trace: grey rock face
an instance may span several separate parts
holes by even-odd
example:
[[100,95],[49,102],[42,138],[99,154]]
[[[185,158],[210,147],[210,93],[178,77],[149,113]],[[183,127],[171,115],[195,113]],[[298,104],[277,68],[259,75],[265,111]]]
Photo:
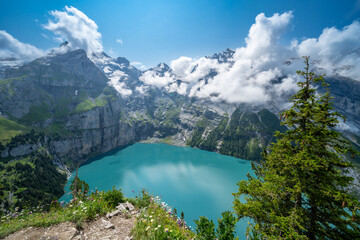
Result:
[[116,210],[114,211],[106,214],[107,219],[108,218],[111,218],[120,214],[122,212],[120,210]]
[[133,205],[131,203],[127,202],[124,204],[127,210],[128,209],[130,211],[134,211],[135,209]]
[[126,209],[127,208],[123,205],[125,204],[119,204],[116,208],[120,211],[125,211]]
[[27,155],[39,149],[42,145],[42,144],[40,141],[39,143],[33,144],[22,144],[15,146],[7,147],[0,153],[1,158],[13,157],[17,157]]
[[10,148],[9,155],[9,156],[14,157],[16,157],[26,155],[32,153],[34,151],[35,151],[41,147],[41,144],[39,143],[35,144],[24,144],[16,146],[17,147]]

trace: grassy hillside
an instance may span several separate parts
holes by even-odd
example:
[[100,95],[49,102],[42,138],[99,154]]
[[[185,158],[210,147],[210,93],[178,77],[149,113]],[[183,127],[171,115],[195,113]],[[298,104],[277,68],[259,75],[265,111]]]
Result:
[[29,130],[28,127],[21,125],[15,122],[2,117],[0,117],[0,143],[4,145],[5,144],[11,140],[11,138],[15,136],[28,131]]

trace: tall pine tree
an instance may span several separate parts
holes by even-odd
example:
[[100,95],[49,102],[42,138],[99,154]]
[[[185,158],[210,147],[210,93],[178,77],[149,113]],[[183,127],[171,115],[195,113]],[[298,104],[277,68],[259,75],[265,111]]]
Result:
[[[322,75],[318,76],[309,70],[309,57],[305,57],[305,71],[297,71],[304,81],[298,83],[300,90],[290,99],[293,104],[291,108],[281,114],[282,123],[290,129],[284,133],[276,132],[277,141],[270,147],[269,152],[265,151],[263,155],[264,160],[260,166],[253,165],[256,177],[248,176],[248,181],[242,181],[238,182],[239,190],[235,195],[234,208],[239,218],[249,217],[251,222],[248,228],[248,237],[255,239],[360,239],[360,205],[358,200],[347,192],[347,188],[353,179],[345,175],[351,166],[345,156],[356,154],[348,142],[341,138],[341,134],[332,129],[338,124],[338,119],[345,119],[338,113],[333,111],[329,89]],[[328,90],[323,94],[316,93],[315,84],[320,82]],[[245,204],[240,201],[241,197],[245,197]]]

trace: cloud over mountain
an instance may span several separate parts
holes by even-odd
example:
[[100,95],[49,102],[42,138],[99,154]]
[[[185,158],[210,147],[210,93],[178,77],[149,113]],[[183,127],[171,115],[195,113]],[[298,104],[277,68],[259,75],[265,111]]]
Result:
[[[280,94],[284,91],[290,90],[296,87],[295,81],[293,77],[287,76],[286,80],[281,83],[274,85],[273,80],[288,74],[282,69],[282,64],[291,54],[290,50],[283,46],[279,45],[278,41],[282,33],[286,31],[293,16],[291,12],[287,12],[282,14],[275,14],[271,17],[267,17],[263,14],[260,14],[256,17],[255,22],[250,29],[246,42],[246,46],[237,49],[231,58],[226,61],[222,61],[209,57],[203,57],[198,59],[194,59],[184,56],[172,61],[170,65],[176,77],[173,77],[173,83],[178,77],[182,81],[181,85],[169,87],[172,91],[176,91],[182,94],[186,93],[190,96],[195,96],[203,98],[210,98],[216,101],[225,101],[233,103],[261,103],[270,99],[272,94]],[[144,73],[151,76],[152,85],[159,87],[158,81],[164,82],[171,82],[171,80],[164,81],[164,79],[152,74]],[[188,91],[183,91],[185,86]]]
[[[209,84],[200,87],[199,91],[193,91],[194,95],[202,97],[209,96],[215,100],[224,100],[229,102],[244,103],[264,102],[270,99],[279,89],[291,90],[294,84],[287,84],[288,89],[284,86],[277,86],[282,83],[275,84],[271,81],[287,74],[282,68],[282,60],[290,57],[288,51],[278,43],[281,34],[285,32],[288,27],[293,16],[291,12],[287,12],[280,15],[275,13],[272,17],[267,17],[262,13],[257,16],[254,23],[250,28],[245,47],[238,48],[235,52],[233,57],[234,65],[230,68],[224,68],[213,79],[209,80]],[[293,81],[289,75],[289,82]]]
[[[299,42],[295,40],[284,45],[279,42],[280,36],[290,28],[293,17],[292,11],[281,14],[277,13],[270,17],[266,17],[262,12],[255,18],[255,22],[251,27],[245,41],[246,45],[237,49],[229,59],[223,60],[212,57],[204,57],[197,59],[184,56],[172,61],[170,65],[174,74],[166,77],[158,75],[152,71],[145,72],[142,78],[145,83],[159,87],[164,87],[170,91],[175,91],[184,95],[195,96],[203,98],[210,98],[215,101],[224,101],[232,103],[262,103],[297,89],[296,82],[300,79],[296,74],[296,70],[302,69],[303,65],[301,60],[301,56],[310,56],[318,72],[325,73],[329,76],[342,76],[360,80],[360,23],[356,21],[340,30],[333,27],[324,29],[321,35],[317,38],[309,38]],[[181,80],[181,84],[176,84],[177,80]]]
[[322,69],[328,76],[338,75],[352,78],[356,80],[360,80],[360,24],[357,20],[340,30],[333,27],[324,29],[321,35],[317,38],[310,38],[303,41],[296,46],[299,55],[306,55],[310,56],[317,61],[317,67]]
[[36,46],[30,45],[31,44],[21,42],[5,31],[0,31],[0,59],[6,59],[13,58],[21,60],[31,60],[41,56],[44,55],[44,51],[35,47]]
[[102,52],[103,48],[101,40],[101,35],[98,31],[98,27],[96,23],[86,15],[82,12],[74,7],[70,6],[71,7],[65,6],[65,11],[57,11],[59,10],[50,11],[50,15],[54,16],[54,20],[49,20],[48,23],[43,26],[46,29],[54,33],[59,42],[68,41],[70,46],[75,49],[84,49],[88,54]]
[[[300,41],[296,40],[286,43],[279,41],[281,37],[292,25],[293,13],[289,11],[281,14],[276,13],[268,17],[263,13],[258,14],[245,39],[245,46],[239,47],[234,51],[228,50],[223,53],[208,57],[194,58],[183,56],[170,62],[170,67],[161,65],[143,72],[139,79],[143,85],[138,87],[136,92],[144,93],[149,86],[165,89],[170,92],[178,92],[179,94],[233,103],[263,103],[284,94],[289,94],[297,88],[298,77],[295,71],[304,68],[300,56],[309,55],[318,73],[325,73],[329,76],[339,76],[348,77],[360,81],[360,23],[356,21],[340,30],[334,27],[325,28],[317,38],[305,38]],[[103,60],[99,53],[103,51],[101,36],[96,23],[81,11],[73,7],[66,6],[63,11],[55,10],[50,12],[51,18],[43,27],[53,33],[55,38],[60,42],[68,41],[70,46],[74,49],[84,49],[97,65]],[[20,42],[5,31],[0,31],[0,58],[33,59],[43,55],[47,52],[29,44]],[[118,80],[125,78],[124,72],[120,69],[108,75],[110,81],[122,95],[128,96],[135,92],[129,90],[127,84]],[[142,70],[147,69],[144,65],[138,62],[130,63]],[[122,45],[123,41],[119,38],[116,42]]]

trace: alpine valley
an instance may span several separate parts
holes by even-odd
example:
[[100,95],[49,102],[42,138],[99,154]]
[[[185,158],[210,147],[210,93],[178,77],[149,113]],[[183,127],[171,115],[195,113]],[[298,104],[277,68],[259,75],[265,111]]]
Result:
[[[0,199],[2,208],[27,205],[36,206],[43,201],[50,201],[61,196],[67,175],[79,165],[90,158],[107,152],[114,149],[138,142],[161,142],[182,146],[189,146],[249,160],[260,160],[262,150],[275,140],[274,131],[285,131],[286,127],[280,125],[279,113],[288,106],[287,101],[292,92],[280,94],[262,103],[255,104],[245,103],[240,104],[200,97],[195,94],[189,94],[186,89],[181,90],[185,81],[181,76],[177,76],[168,65],[161,63],[155,67],[142,71],[131,65],[125,57],[113,58],[104,53],[88,55],[83,49],[72,50],[64,43],[59,50],[27,63],[9,66],[9,60],[2,62],[0,73],[0,154]],[[348,119],[337,128],[343,136],[352,141],[355,147],[360,147],[360,82],[339,76],[325,79],[330,83],[331,93],[334,98],[334,107]],[[232,64],[233,50],[228,49],[223,52],[205,58],[220,63]],[[196,79],[196,83],[205,85],[219,73],[214,69],[207,74]],[[174,79],[159,85],[150,84],[151,78]],[[279,77],[272,81],[274,85],[282,82],[283,78]],[[293,60],[288,60],[283,65],[291,65]],[[352,172],[351,174],[359,180],[359,174]],[[324,90],[320,85],[318,91]]]

